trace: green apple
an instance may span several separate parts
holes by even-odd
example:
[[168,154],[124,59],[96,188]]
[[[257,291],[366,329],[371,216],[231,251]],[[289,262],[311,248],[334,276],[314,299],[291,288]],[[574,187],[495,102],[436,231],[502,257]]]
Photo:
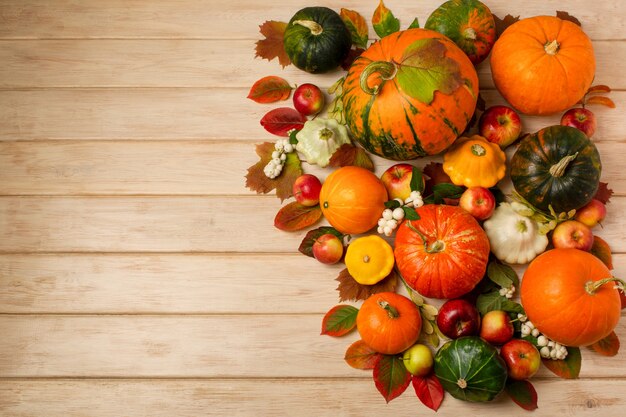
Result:
[[430,348],[422,344],[416,344],[404,352],[403,357],[403,361],[407,370],[413,375],[418,376],[424,376],[430,373],[433,366],[433,356]]

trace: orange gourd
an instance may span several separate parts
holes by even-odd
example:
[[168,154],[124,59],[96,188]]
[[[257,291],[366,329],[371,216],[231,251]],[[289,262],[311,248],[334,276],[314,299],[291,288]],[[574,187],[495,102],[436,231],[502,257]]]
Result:
[[481,280],[486,270],[490,249],[489,241],[485,233],[473,216],[460,207],[444,205],[425,205],[416,210],[421,219],[403,222],[397,229],[395,241],[395,249],[396,265],[407,284],[423,296],[437,298],[457,298],[471,291]]
[[390,355],[399,353],[409,348],[418,340],[422,324],[422,319],[418,307],[409,299],[399,294],[390,291],[371,295],[362,305],[357,315],[357,328],[362,340],[371,348],[377,352]]
[[544,115],[562,111],[576,104],[584,95],[591,85],[595,74],[595,59],[591,41],[581,28],[574,23],[550,16],[538,16],[521,20],[507,28],[494,45],[490,57],[492,77],[497,88],[504,98],[515,108],[522,113],[536,115]]
[[521,301],[529,320],[550,339],[567,346],[586,346],[594,343],[610,334],[618,323],[621,312],[620,296],[610,271],[599,259],[589,253],[575,249],[553,249],[542,254],[531,262],[524,274],[521,285]]
[[341,233],[350,234],[360,234],[372,229],[377,223],[385,207],[384,204],[388,198],[386,189],[378,177],[366,169],[353,166],[347,166],[338,169],[329,175],[323,184],[320,193],[320,206],[323,214],[330,224]]

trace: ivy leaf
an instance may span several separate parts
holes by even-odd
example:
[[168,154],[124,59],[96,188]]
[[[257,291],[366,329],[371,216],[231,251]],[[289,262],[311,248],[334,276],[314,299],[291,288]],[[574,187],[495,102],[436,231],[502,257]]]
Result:
[[368,26],[364,17],[357,12],[349,9],[341,8],[340,13],[341,18],[351,34],[352,44],[360,48],[367,48],[368,38]]
[[389,402],[403,393],[411,382],[411,374],[407,371],[402,359],[396,355],[380,355],[380,356],[374,367],[373,376],[376,387],[388,403]]
[[327,312],[322,321],[322,326],[321,335],[328,335],[330,336],[339,337],[347,334],[356,327],[356,318],[359,310],[355,307],[348,305],[337,305]]
[[419,28],[421,28],[420,27],[419,23],[418,18],[415,18],[409,26],[408,29]]
[[620,345],[620,341],[616,333],[613,330],[609,335],[597,342],[591,345],[590,348],[602,355],[611,357],[616,356],[619,351]]
[[372,294],[384,292],[394,292],[397,284],[397,275],[393,270],[389,275],[379,282],[373,285],[362,285],[355,281],[346,268],[340,272],[339,276],[335,280],[339,282],[337,289],[339,292],[339,301],[353,301],[364,300],[370,297]]
[[278,101],[286,100],[290,95],[292,87],[285,79],[275,76],[266,76],[256,81],[251,88],[247,98],[248,98],[258,103],[270,103]]
[[444,393],[443,387],[435,374],[431,372],[428,376],[412,376],[412,384],[415,390],[417,396],[424,405],[433,410],[437,411],[443,401]]
[[332,167],[355,166],[361,167],[373,171],[375,170],[373,162],[366,151],[362,148],[347,143],[340,146],[333,154],[330,159],[329,164]]
[[283,67],[289,66],[291,62],[284,48],[283,39],[287,23],[278,21],[265,21],[260,27],[260,33],[266,38],[256,42],[256,56],[270,61],[277,57],[279,61],[279,64]]
[[406,48],[397,71],[397,82],[404,92],[410,96],[426,104],[430,104],[433,100],[435,91],[448,95],[452,93],[463,84],[463,79],[458,62],[446,56],[446,47],[437,39],[432,38],[417,40]]
[[306,234],[299,247],[298,250],[303,254],[310,257],[314,257],[312,247],[316,240],[321,236],[325,234],[332,234],[336,236],[341,240],[343,240],[344,235],[332,227],[328,226],[324,226],[316,229],[311,230]]
[[596,104],[605,106],[611,108],[615,108],[616,106],[614,102],[610,98],[602,96],[592,96],[594,97],[585,98],[584,104],[587,105],[592,104]]
[[400,23],[399,21],[388,8],[384,5],[383,0],[380,0],[380,2],[374,13],[372,18],[372,22],[374,29],[378,36],[382,38],[388,35],[396,32],[400,30]]
[[344,359],[352,368],[365,370],[374,369],[376,362],[380,359],[380,354],[372,349],[362,340],[358,340],[350,345],[345,354]]
[[560,19],[569,21],[579,26],[579,27],[582,26],[581,21],[567,12],[565,11],[556,11],[556,17],[560,18]]
[[348,54],[345,59],[341,62],[340,66],[345,70],[349,70],[354,61],[366,50],[362,48],[351,48]]
[[513,401],[522,408],[528,411],[534,410],[538,408],[537,401],[537,393],[533,385],[527,380],[513,380],[509,378],[507,381],[505,388],[506,393],[510,396]]
[[594,236],[594,240],[590,252],[592,254],[602,261],[606,265],[609,270],[613,269],[611,248],[605,240],[597,236]]
[[503,18],[505,19],[501,19],[494,14],[493,16],[494,18],[496,30],[497,38],[511,25],[515,23],[520,20],[520,16],[515,17],[509,14],[508,14]]
[[274,222],[274,226],[279,229],[285,231],[295,231],[303,229],[312,225],[321,219],[322,215],[321,209],[318,205],[310,207],[309,206],[305,206],[297,202],[291,202],[280,209],[275,218]]
[[282,172],[277,178],[271,179],[266,176],[263,169],[272,158],[272,154],[275,149],[273,142],[265,142],[257,146],[256,151],[260,158],[259,162],[250,167],[246,176],[246,187],[260,194],[266,194],[275,189],[277,197],[283,201],[293,195],[293,185],[295,181],[302,173],[301,163],[296,153],[294,152],[288,154]]
[[412,169],[412,174],[410,184],[410,190],[413,191],[417,191],[421,193],[423,193],[425,184],[424,183],[424,179],[422,173],[419,168],[418,168],[414,166]]
[[613,194],[613,190],[608,188],[608,183],[602,182],[601,183],[600,181],[598,190],[593,198],[598,200],[602,202],[604,204],[608,204],[610,201],[610,199]]
[[496,261],[493,261],[489,263],[487,270],[487,275],[489,279],[498,285],[502,288],[510,288],[513,284],[517,289],[519,286],[519,279],[516,272],[510,266]]
[[278,136],[288,137],[291,130],[295,129],[297,130],[302,128],[307,119],[307,118],[294,109],[286,107],[283,107],[274,109],[265,114],[259,123],[269,132]]
[[568,354],[565,360],[555,360],[542,358],[542,361],[545,366],[556,375],[562,378],[569,379],[576,379],[579,375],[581,367],[581,355],[579,347],[567,347]]

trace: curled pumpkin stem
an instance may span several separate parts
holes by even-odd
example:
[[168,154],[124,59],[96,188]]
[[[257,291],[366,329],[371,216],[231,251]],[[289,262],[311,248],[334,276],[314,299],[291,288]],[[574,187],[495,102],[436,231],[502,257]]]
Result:
[[[374,61],[367,65],[361,74],[360,79],[360,86],[365,93],[371,95],[377,95],[385,82],[394,78],[397,71],[397,67],[395,63],[387,61]],[[379,74],[382,80],[380,83],[370,87],[368,81],[370,76],[375,73]]]
[[585,286],[585,289],[588,294],[593,295],[604,285],[611,282],[615,282],[616,286],[615,288],[619,290],[623,293],[626,293],[626,282],[618,278],[614,277],[605,278],[597,281],[588,281]]

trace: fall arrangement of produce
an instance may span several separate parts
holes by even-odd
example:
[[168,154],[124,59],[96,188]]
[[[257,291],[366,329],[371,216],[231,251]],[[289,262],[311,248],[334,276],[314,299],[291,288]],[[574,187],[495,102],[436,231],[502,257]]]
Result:
[[[345,360],[351,367],[372,372],[376,388],[388,402],[402,394],[411,383],[421,403],[437,411],[446,393],[462,401],[489,402],[504,392],[526,411],[538,408],[537,394],[530,380],[542,365],[563,378],[577,378],[581,367],[581,347],[609,357],[618,354],[619,341],[615,331],[624,303],[624,281],[612,276],[611,247],[592,230],[603,221],[612,192],[601,180],[601,158],[593,140],[597,120],[589,105],[614,106],[607,85],[592,85],[595,74],[594,47],[576,18],[563,11],[551,16],[497,18],[484,3],[476,0],[449,0],[433,11],[422,28],[415,18],[406,30],[381,0],[370,21],[380,39],[370,40],[366,19],[354,10],[307,7],[296,12],[288,23],[268,20],[259,27],[264,38],[256,43],[256,56],[296,67],[311,74],[348,71],[326,93],[312,82],[293,87],[287,80],[273,75],[259,79],[247,97],[259,103],[275,103],[292,98],[293,105],[270,109],[259,123],[278,140],[257,145],[258,162],[247,170],[246,186],[259,194],[275,191],[280,200],[296,199],[279,209],[273,225],[289,233],[307,229],[298,251],[325,264],[345,263],[337,288],[340,302],[353,302],[332,307],[322,319],[322,335],[340,337],[356,329],[361,339],[346,347]],[[476,65],[490,65],[494,85],[508,104],[487,106],[480,94]],[[521,116],[563,114],[559,125],[547,126],[534,133],[523,133]],[[396,162],[378,177],[370,154]],[[329,170],[324,181],[303,170],[304,163]],[[429,156],[429,162],[421,169],[408,161]],[[511,265],[527,265],[521,280]],[[323,217],[328,225],[314,228]]]

